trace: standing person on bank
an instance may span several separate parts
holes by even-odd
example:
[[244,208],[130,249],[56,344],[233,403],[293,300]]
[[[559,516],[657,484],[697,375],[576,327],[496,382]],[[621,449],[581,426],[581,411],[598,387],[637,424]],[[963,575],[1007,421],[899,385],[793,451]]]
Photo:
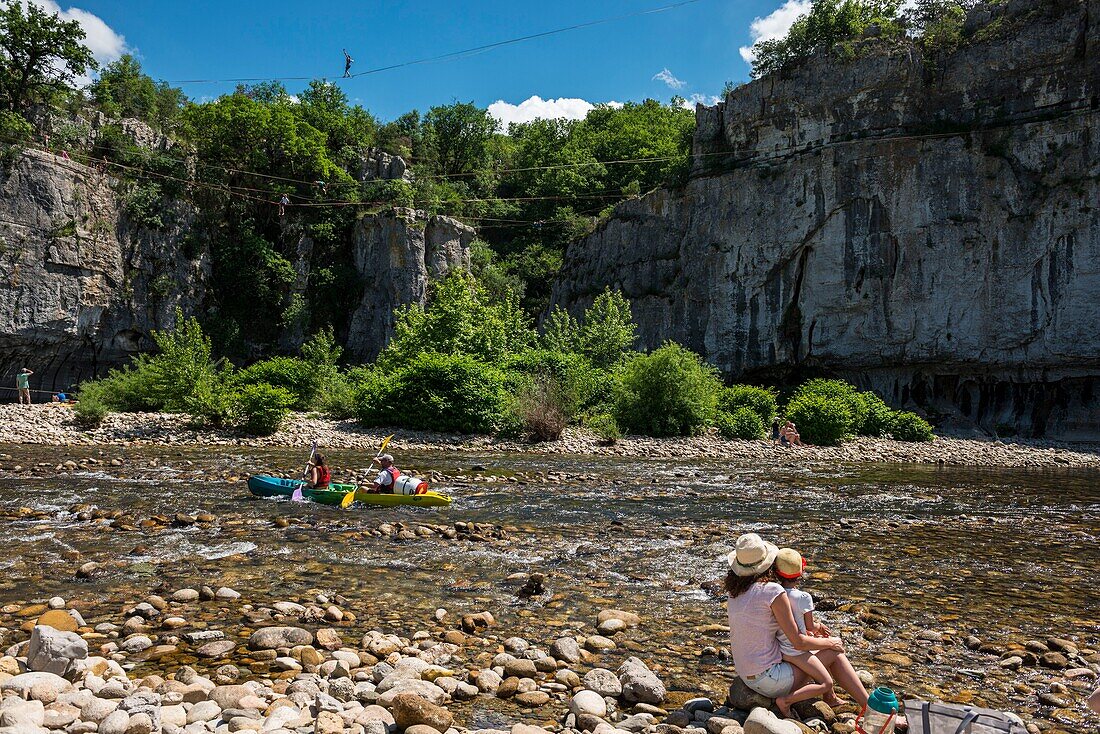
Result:
[[19,404],[24,404],[29,405],[32,403],[29,385],[29,377],[34,374],[29,368],[24,368],[17,374],[16,381],[16,385],[18,393]]

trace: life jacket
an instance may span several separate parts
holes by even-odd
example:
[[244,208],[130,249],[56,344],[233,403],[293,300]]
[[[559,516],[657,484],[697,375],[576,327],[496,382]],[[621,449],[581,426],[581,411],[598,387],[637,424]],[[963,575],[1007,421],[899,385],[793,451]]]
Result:
[[395,493],[397,480],[402,476],[400,471],[396,467],[392,466],[382,470],[390,474],[391,482],[383,487],[380,488],[381,491],[388,493]]
[[317,471],[317,479],[316,488],[328,487],[331,482],[331,473],[328,467],[324,465],[320,465],[316,467]]

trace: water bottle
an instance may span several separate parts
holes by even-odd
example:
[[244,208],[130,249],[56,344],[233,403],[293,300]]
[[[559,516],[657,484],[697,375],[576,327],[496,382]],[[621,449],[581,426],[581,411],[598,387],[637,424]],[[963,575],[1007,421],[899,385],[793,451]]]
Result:
[[895,727],[895,722],[899,704],[896,694],[890,688],[879,687],[872,692],[867,703],[856,722],[856,731],[860,734],[893,734]]

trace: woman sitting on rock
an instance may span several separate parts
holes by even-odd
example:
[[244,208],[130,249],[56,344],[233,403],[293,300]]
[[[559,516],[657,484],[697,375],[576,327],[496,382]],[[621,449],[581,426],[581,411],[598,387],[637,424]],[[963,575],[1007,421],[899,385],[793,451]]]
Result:
[[[776,546],[763,540],[756,533],[747,533],[737,539],[735,549],[727,558],[729,569],[725,582],[727,593],[732,655],[737,674],[749,689],[774,700],[782,713],[789,717],[792,703],[820,696],[832,699],[832,685],[834,679],[862,707],[868,701],[868,694],[844,652],[843,642],[837,637],[816,637],[801,633],[795,620],[790,601],[782,586],[772,579],[772,570],[778,551]],[[832,680],[814,683],[805,672],[783,661],[777,631],[782,631],[796,649],[812,652],[828,671]]]

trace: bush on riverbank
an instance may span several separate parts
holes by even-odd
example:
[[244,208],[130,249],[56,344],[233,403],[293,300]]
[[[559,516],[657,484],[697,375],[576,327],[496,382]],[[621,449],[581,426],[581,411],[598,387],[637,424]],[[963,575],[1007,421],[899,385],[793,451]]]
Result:
[[628,432],[655,437],[686,436],[700,433],[712,424],[722,386],[715,368],[703,362],[699,356],[675,343],[669,342],[650,354],[637,355],[626,362],[622,369],[615,399],[614,415],[618,425]]
[[774,389],[738,384],[723,389],[719,397],[718,409],[732,415],[742,408],[748,408],[757,415],[763,425],[768,427],[777,415],[778,411],[776,392]]
[[458,433],[493,433],[502,426],[508,407],[505,374],[467,355],[423,353],[393,373],[386,375],[374,375],[358,396],[357,420],[366,427],[397,427]]
[[800,385],[786,406],[785,417],[795,423],[804,442],[823,445],[835,445],[846,438],[857,435],[876,437],[890,436],[899,441],[928,441],[933,439],[933,426],[915,414],[894,411],[874,392],[858,392],[855,386],[840,380],[814,379]]
[[894,415],[891,430],[892,437],[896,440],[914,442],[926,442],[934,440],[933,427],[928,422],[911,412],[899,412]]
[[718,410],[715,419],[715,424],[721,436],[731,439],[752,440],[758,440],[766,437],[765,425],[758,414],[750,408],[740,407],[731,412],[723,410]]

